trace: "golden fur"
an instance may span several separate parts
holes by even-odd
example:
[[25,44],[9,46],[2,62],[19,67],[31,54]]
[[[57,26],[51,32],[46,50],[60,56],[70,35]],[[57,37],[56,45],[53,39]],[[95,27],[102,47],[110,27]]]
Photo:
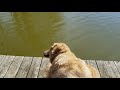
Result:
[[100,78],[100,74],[99,73],[95,68],[90,65],[87,65],[84,61],[79,58],[78,58],[73,54],[75,53],[72,53],[70,49],[66,44],[62,43],[54,43],[49,50],[45,51],[44,54],[45,57],[49,57],[50,59],[51,65],[50,63],[48,67],[46,67],[50,70],[47,71],[47,78]]

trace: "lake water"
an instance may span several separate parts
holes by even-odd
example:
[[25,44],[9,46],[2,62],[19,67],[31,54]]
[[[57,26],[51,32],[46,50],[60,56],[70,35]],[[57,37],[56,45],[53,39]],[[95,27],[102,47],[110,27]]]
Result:
[[43,51],[47,49],[55,42],[63,42],[67,44],[76,55],[82,59],[113,60],[120,60],[120,13],[118,12],[0,12],[0,54],[14,55],[35,56],[42,56]]

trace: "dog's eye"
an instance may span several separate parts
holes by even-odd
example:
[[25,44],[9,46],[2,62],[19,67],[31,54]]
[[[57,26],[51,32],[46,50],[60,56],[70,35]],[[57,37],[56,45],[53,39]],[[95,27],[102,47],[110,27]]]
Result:
[[55,54],[57,54],[57,52],[51,51],[52,55]]

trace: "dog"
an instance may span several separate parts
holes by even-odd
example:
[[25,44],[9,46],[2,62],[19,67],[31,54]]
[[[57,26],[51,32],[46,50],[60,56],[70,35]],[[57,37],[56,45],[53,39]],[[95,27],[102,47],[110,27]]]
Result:
[[100,78],[100,74],[99,74],[98,70],[96,70],[93,66],[86,64],[84,60],[81,59],[76,57],[75,55],[65,43],[54,43],[50,48],[49,50],[44,51],[44,56],[48,58],[50,58],[49,70],[47,72],[47,76],[45,77],[50,78]]

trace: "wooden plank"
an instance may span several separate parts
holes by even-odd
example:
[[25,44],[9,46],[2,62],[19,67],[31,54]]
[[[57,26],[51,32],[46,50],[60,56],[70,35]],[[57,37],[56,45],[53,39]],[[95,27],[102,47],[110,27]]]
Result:
[[[99,74],[100,73],[96,60],[87,60],[87,63],[91,65],[97,70],[98,70]],[[101,78],[101,73],[100,76]]]
[[117,69],[119,72],[120,74],[120,61],[114,61],[115,66],[116,64]]
[[26,78],[27,76],[28,70],[29,72],[30,67],[33,57],[24,57],[23,61],[18,71],[18,72],[15,77],[18,78]]
[[[42,62],[38,76],[38,78],[45,78],[46,76],[46,72],[45,74],[44,68],[50,63],[49,60],[50,62],[49,58],[43,58]],[[48,69],[49,69],[49,68],[48,67]]]
[[98,68],[98,69],[100,73],[101,78],[109,78],[108,72],[107,71],[105,67],[106,66],[104,62],[105,61],[96,61]]
[[3,78],[9,68],[11,64],[14,59],[15,56],[5,56],[4,60],[3,61],[0,66],[0,78]]
[[106,70],[108,71],[108,74],[110,78],[116,78],[116,76],[113,71],[111,67],[111,66],[108,61],[104,61]]
[[96,69],[98,70],[98,68],[95,60],[87,60],[87,63],[91,65]]
[[115,61],[108,61],[113,71],[117,78],[120,78],[120,74],[114,62]]
[[0,55],[0,61],[4,56],[6,55]]
[[25,56],[16,56],[13,62],[7,72],[5,76],[3,77],[6,78],[15,78],[15,77],[20,66],[24,57]]
[[34,57],[29,71],[27,78],[37,78],[38,77],[39,69],[40,69],[41,57]]
[[5,57],[5,55],[0,55],[0,65],[2,63]]
[[[16,78],[14,77],[19,78],[38,78],[36,77],[41,78],[45,78],[46,75],[44,69],[48,64],[49,63],[49,59],[47,58],[43,58],[42,63],[42,65],[41,62],[41,57],[33,57],[16,56],[0,55],[0,78]],[[83,60],[87,63],[90,64],[94,67],[99,71],[102,78],[120,78],[120,61],[106,61],[100,60],[102,61],[92,60]],[[41,67],[39,66],[41,65]]]

